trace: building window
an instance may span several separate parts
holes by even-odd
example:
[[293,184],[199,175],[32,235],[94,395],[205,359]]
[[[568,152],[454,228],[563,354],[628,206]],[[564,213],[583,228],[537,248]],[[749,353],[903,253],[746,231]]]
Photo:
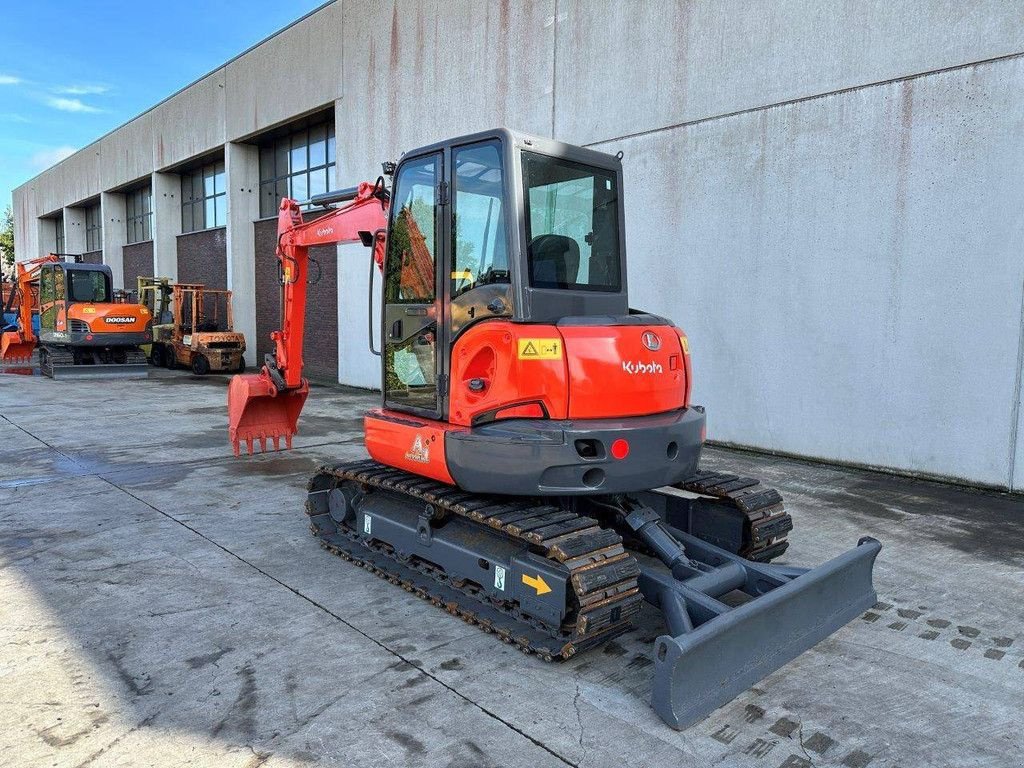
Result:
[[186,233],[226,225],[226,201],[225,168],[224,162],[217,162],[182,176],[182,232]]
[[286,197],[301,201],[328,190],[331,174],[335,164],[335,133],[333,124],[324,123],[297,131],[260,147],[260,217],[276,216],[281,198]]
[[65,238],[63,217],[60,216],[54,220],[55,230],[55,251],[57,254],[61,254],[65,253]]
[[87,208],[85,213],[86,231],[86,252],[100,251],[102,248],[102,227],[103,225],[100,205],[96,204]]
[[151,221],[152,217],[152,200],[151,189],[149,186],[126,193],[127,244],[131,244],[146,241],[152,239]]

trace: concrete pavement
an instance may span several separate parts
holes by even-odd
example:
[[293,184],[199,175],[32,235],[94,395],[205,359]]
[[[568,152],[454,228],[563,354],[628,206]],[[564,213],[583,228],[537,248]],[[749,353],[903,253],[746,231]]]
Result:
[[1024,500],[1013,496],[719,449],[708,449],[706,465],[754,475],[781,489],[796,523],[787,562],[816,565],[871,534],[885,545],[876,568],[878,606],[684,733],[667,729],[649,708],[651,643],[661,630],[658,614],[647,610],[638,631],[563,664],[544,664],[320,549],[308,533],[302,508],[306,478],[320,462],[363,456],[360,413],[377,398],[356,390],[313,388],[293,451],[234,460],[226,440],[226,379],[153,370],[144,382],[52,381],[35,376],[0,376],[0,764],[12,766],[259,765],[650,766],[1013,766],[1022,764],[1024,701]]

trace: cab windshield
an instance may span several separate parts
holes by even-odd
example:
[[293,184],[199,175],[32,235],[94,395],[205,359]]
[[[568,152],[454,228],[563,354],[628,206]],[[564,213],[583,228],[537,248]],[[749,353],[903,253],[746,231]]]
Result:
[[110,288],[105,274],[101,271],[69,269],[68,274],[68,300],[72,302],[86,302],[101,303],[110,302]]
[[617,180],[613,171],[523,151],[523,174],[526,198],[525,213],[531,286],[538,288],[584,290],[615,292],[621,290]]

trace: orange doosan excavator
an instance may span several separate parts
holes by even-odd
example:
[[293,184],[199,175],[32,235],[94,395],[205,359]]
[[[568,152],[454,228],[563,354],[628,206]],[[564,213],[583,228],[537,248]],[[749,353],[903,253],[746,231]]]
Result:
[[[72,372],[75,376],[86,375],[146,376],[147,370],[146,359],[139,346],[152,341],[152,317],[146,306],[115,301],[111,271],[109,266],[65,261],[60,255],[50,254],[39,259],[17,264],[16,284],[9,299],[11,306],[18,297],[18,308],[13,330],[6,330],[0,337],[0,363],[27,362],[38,345],[40,370],[53,379]],[[33,312],[38,312],[38,336],[33,327]]]
[[674,728],[690,725],[847,623],[876,602],[871,573],[881,544],[870,538],[814,570],[769,563],[785,551],[792,522],[777,492],[750,478],[698,469],[705,432],[705,409],[691,402],[692,376],[688,337],[668,319],[629,308],[621,158],[503,129],[448,140],[407,153],[376,182],[309,200],[329,211],[305,222],[300,203],[285,198],[279,211],[279,256],[282,278],[282,324],[260,373],[234,377],[229,387],[229,436],[235,450],[291,443],[309,386],[302,376],[302,345],[310,246],[360,241],[371,249],[371,299],[375,266],[383,271],[382,350],[375,350],[371,303],[370,349],[381,357],[382,405],[365,414],[365,441],[370,459],[321,467],[309,480],[306,510],[321,545],[544,660],[569,658],[634,628],[643,600],[660,609],[667,629],[653,644],[653,709]]

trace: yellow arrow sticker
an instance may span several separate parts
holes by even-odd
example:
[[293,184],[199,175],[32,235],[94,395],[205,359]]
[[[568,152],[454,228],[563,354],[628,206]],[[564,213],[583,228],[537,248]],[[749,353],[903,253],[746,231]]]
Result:
[[543,338],[519,338],[518,343],[518,359],[549,360],[562,359],[562,348],[561,339]]
[[524,584],[535,589],[537,596],[551,592],[551,588],[539,573],[535,578],[524,574],[521,577]]

